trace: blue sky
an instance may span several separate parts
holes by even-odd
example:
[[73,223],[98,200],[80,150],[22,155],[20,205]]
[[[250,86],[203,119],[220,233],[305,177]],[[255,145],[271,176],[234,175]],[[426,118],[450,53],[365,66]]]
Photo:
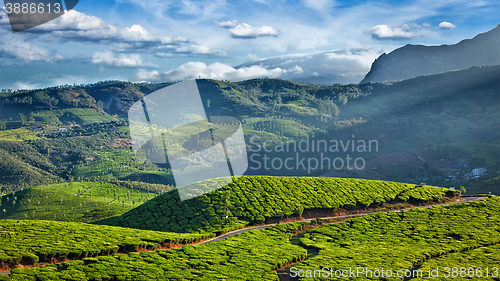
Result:
[[22,32],[12,33],[4,7],[0,9],[0,88],[36,88],[62,84],[89,83],[112,79],[131,81],[154,81],[179,80],[202,77],[237,81],[258,77],[278,77],[286,79],[326,77],[326,81],[344,83],[358,82],[368,70],[373,60],[381,54],[407,44],[422,44],[429,45],[452,44],[492,29],[500,22],[500,4],[494,0],[346,1],[312,0],[292,1],[257,0],[239,1],[211,0],[200,1],[137,0],[80,0],[75,9],[50,22]]

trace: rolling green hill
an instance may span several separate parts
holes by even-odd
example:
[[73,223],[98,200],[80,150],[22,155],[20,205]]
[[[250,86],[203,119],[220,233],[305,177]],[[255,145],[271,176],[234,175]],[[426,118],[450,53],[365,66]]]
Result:
[[98,182],[75,182],[71,183],[63,183],[44,186],[38,186],[0,197],[0,218],[5,219],[25,219],[71,221],[75,222],[93,220],[121,214],[136,207],[159,194],[171,189],[171,187],[166,186],[133,182],[110,183]]
[[[339,223],[324,224],[320,221],[288,223],[248,232],[220,241],[198,245],[189,245],[179,249],[113,255],[67,262],[30,269],[14,269],[11,276],[3,276],[1,280],[66,280],[70,279],[87,280],[273,280],[279,280],[277,269],[285,270],[288,279],[292,275],[301,276],[300,280],[318,280],[333,279],[320,274],[332,274],[360,267],[375,271],[384,268],[385,273],[389,270],[394,274],[389,280],[405,280],[404,273],[408,270],[423,270],[418,280],[428,280],[428,266],[439,267],[440,279],[445,279],[446,267],[456,267],[456,280],[466,279],[458,275],[463,269],[474,268],[474,280],[498,280],[498,272],[494,273],[500,259],[499,242],[500,200],[497,196],[484,200],[451,206],[437,207],[408,211],[371,214]],[[346,280],[388,280],[368,275],[347,276]],[[477,279],[476,272],[480,271],[483,275]],[[489,276],[485,277],[488,266]]]
[[[394,272],[393,280],[403,280],[404,276],[397,278],[397,270],[421,270],[418,280],[429,280],[428,267],[439,266],[441,280],[450,280],[444,276],[445,267],[452,267],[447,271],[467,271],[470,267],[474,268],[474,275],[452,275],[462,280],[466,279],[487,280],[498,280],[499,274],[492,276],[491,271],[499,259],[500,227],[500,197],[493,197],[485,200],[457,205],[414,210],[407,212],[394,212],[373,214],[360,218],[354,219],[342,224],[331,224],[308,230],[300,241],[306,247],[311,247],[320,251],[317,255],[294,265],[296,273],[301,269],[304,276],[307,270],[320,270],[325,266],[334,271],[349,268],[365,267],[374,270],[383,268]],[[475,271],[478,267],[485,270],[482,278],[478,278]],[[486,269],[489,265],[489,276],[486,276]],[[311,280],[320,280],[317,275]],[[366,277],[363,273],[362,278],[371,279]]]
[[[155,251],[133,252],[126,255],[120,254],[65,262],[59,265],[52,264],[32,269],[12,269],[12,276],[0,276],[0,280],[24,280],[34,278],[53,280],[75,279],[80,280],[222,280],[234,280],[240,278],[244,280],[276,280],[277,276],[274,270],[283,265],[304,258],[307,254],[306,250],[298,246],[290,244],[289,240],[293,232],[298,231],[311,224],[308,222],[298,222],[281,226],[272,227],[268,230],[260,230],[248,232],[219,242],[203,245],[185,246],[181,249],[173,249],[169,250],[159,249]],[[163,240],[170,241],[175,239],[179,241],[186,241],[198,239],[202,234],[179,234],[139,231],[135,230],[127,242],[133,246],[146,244],[154,245]],[[121,237],[118,233],[112,232],[112,238],[105,238],[105,241],[112,241],[110,247],[113,251],[113,238]],[[144,241],[147,236],[154,238],[149,241]],[[122,228],[112,228],[117,231]],[[58,268],[65,268],[59,272]],[[125,243],[118,241],[119,245]]]
[[[174,190],[152,199],[120,216],[114,217],[95,222],[101,224],[152,230],[180,232],[225,232],[243,227],[253,223],[261,223],[267,220],[275,220],[296,216],[301,216],[311,211],[317,211],[326,216],[331,215],[340,208],[363,210],[370,206],[382,206],[385,202],[394,201],[416,203],[441,199],[445,196],[453,197],[457,195],[453,191],[443,188],[389,182],[353,179],[310,177],[279,177],[257,176],[243,176],[227,186],[207,194],[184,201],[180,201],[178,192]],[[217,183],[217,179],[202,182],[209,188],[211,184]]]
[[0,220],[0,266],[7,265],[13,267],[19,264],[28,265],[33,265],[39,262],[50,262],[54,259],[58,261],[68,259],[79,259],[121,252],[121,253],[146,249],[152,250],[169,244],[188,243],[214,236],[209,234],[186,234],[159,232],[106,226],[91,225],[82,223],[35,220]]

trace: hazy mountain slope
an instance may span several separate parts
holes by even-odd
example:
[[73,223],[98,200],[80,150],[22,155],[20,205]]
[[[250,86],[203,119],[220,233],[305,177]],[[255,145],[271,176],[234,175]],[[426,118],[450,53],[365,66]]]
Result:
[[384,87],[375,87],[371,95],[349,100],[347,104],[340,107],[339,119],[363,118],[364,123],[355,124],[339,129],[335,124],[330,131],[330,135],[336,139],[349,138],[352,133],[361,139],[378,139],[380,146],[379,152],[368,155],[367,167],[373,167],[365,171],[365,177],[414,182],[423,181],[437,185],[458,186],[462,184],[451,180],[445,181],[449,176],[455,176],[457,172],[463,173],[468,171],[459,168],[465,162],[471,169],[482,167],[496,173],[500,164],[500,66],[486,66],[419,77],[389,84]]
[[485,33],[480,34],[471,39],[467,39],[453,45],[430,46],[416,45],[407,45],[397,49],[388,54],[383,54],[377,59],[373,63],[370,71],[360,83],[373,82],[397,81],[423,75],[433,74],[445,72],[453,70],[465,69],[473,66],[486,65],[495,65],[500,64],[500,24],[497,27]]

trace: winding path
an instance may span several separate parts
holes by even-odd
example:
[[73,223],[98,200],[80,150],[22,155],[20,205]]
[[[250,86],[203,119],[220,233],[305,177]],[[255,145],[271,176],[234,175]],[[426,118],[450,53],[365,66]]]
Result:
[[[253,230],[264,229],[277,224],[275,223],[272,224],[261,225],[250,227],[248,227],[229,232],[224,234],[195,244],[205,244],[220,241],[225,239],[229,237],[235,236],[241,233],[247,232]],[[459,204],[472,201],[479,200],[483,199],[488,197],[461,197],[461,199],[453,202],[439,204],[420,206],[403,209],[398,210],[394,210],[394,212],[400,212],[401,210],[408,211],[414,209],[421,208],[423,209],[438,206],[442,206]],[[374,213],[383,212],[388,212],[386,211],[378,211],[376,212],[347,215],[338,216],[322,217],[304,219],[301,221],[309,221],[315,219],[335,219],[350,218],[359,217]]]

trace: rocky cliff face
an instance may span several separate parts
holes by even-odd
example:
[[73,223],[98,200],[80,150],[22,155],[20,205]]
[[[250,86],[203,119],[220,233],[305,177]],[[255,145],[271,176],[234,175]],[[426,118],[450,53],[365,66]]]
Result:
[[397,81],[424,75],[435,74],[449,71],[469,68],[473,66],[486,65],[496,65],[500,64],[500,25],[497,25],[494,29],[476,36],[472,39],[467,39],[453,45],[430,46],[416,45],[407,45],[395,50],[388,54],[383,54],[377,59],[373,63],[370,71],[360,83],[373,82]]

